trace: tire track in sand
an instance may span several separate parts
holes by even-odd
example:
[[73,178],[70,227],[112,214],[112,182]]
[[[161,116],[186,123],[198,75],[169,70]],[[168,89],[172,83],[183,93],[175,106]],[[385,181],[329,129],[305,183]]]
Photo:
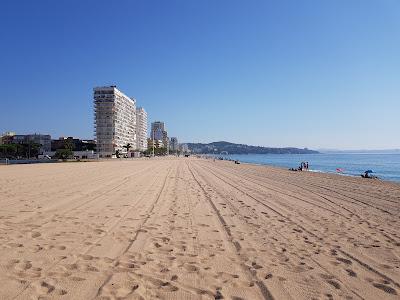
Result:
[[[217,175],[210,170],[209,169],[207,170],[215,175],[219,179],[235,189],[243,193],[244,194],[257,202],[273,211],[282,217],[287,219],[287,220],[292,222],[300,228],[314,237],[318,240],[323,240],[319,236],[307,230],[302,226],[298,224],[284,215],[272,208],[247,192],[239,188],[227,181]],[[338,251],[349,258],[353,259],[355,261],[361,266],[365,268],[367,270],[381,277],[381,278],[390,282],[397,287],[400,287],[400,284],[396,281],[390,277],[377,270],[371,266],[355,256],[350,254],[343,250],[339,249],[336,251]]]
[[[358,218],[360,221],[365,223],[372,228],[372,222],[373,222],[375,227],[374,229],[376,233],[384,237],[389,240],[389,242],[396,246],[399,246],[400,242],[399,242],[391,236],[382,231],[378,224],[375,222],[367,220],[367,219],[362,217],[358,214],[343,206],[336,203],[328,198],[328,195],[322,194],[311,190],[304,187],[290,182],[284,181],[280,182],[280,181],[269,178],[263,178],[267,180],[271,181],[277,184],[284,183],[291,185],[315,195],[327,201],[332,204],[337,208],[338,207],[348,212],[352,217],[352,215]],[[309,202],[295,196],[288,194],[283,191],[276,189],[270,187],[260,183],[260,180],[256,179],[252,180],[247,177],[243,179],[262,187],[290,197],[295,198],[304,202]],[[319,205],[310,202],[309,204],[314,205],[330,212],[341,216],[348,220],[352,219],[336,212],[325,208]],[[254,173],[250,172],[243,172],[247,175],[254,175]],[[236,174],[235,174],[241,181],[243,178]],[[344,197],[341,193],[336,193],[341,196]],[[392,232],[390,232],[391,235],[397,235]],[[209,170],[211,169],[202,165],[204,167]],[[342,200],[347,202],[347,200]],[[254,189],[248,188],[252,190]],[[231,173],[237,173],[233,172]]]
[[210,196],[198,179],[196,177],[192,169],[188,163],[188,168],[193,178],[200,188],[212,209],[215,213],[220,223],[223,230],[226,234],[228,238],[227,240],[231,243],[236,251],[236,255],[240,260],[242,262],[241,266],[245,274],[255,282],[261,293],[261,294],[265,300],[274,300],[274,298],[270,292],[265,284],[257,277],[256,273],[248,268],[242,258],[240,254],[241,246],[239,242],[235,241],[227,224],[217,207],[215,205]]

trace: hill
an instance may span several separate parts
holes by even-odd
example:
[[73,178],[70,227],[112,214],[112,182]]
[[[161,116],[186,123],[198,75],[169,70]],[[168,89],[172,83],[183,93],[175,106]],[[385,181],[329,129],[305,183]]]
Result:
[[254,146],[242,144],[237,144],[224,141],[218,141],[220,142],[204,143],[187,143],[190,150],[195,153],[210,154],[219,154],[225,151],[231,154],[310,154],[319,153],[318,151],[310,150],[306,148],[302,149],[292,147],[278,148],[264,147],[258,146]]

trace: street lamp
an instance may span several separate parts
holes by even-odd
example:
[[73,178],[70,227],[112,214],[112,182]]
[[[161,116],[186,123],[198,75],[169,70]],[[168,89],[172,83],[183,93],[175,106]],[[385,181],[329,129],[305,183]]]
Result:
[[154,129],[152,132],[152,144],[153,158],[155,155],[154,150],[155,152],[154,148],[155,144],[154,146]]

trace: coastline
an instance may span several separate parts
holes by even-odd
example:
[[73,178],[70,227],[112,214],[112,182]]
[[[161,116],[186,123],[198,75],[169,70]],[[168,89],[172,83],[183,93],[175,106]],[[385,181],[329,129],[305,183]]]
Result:
[[[365,170],[372,169],[378,173],[374,173],[380,180],[400,183],[400,155],[396,153],[378,154],[360,154],[349,153],[329,154],[320,153],[307,155],[289,154],[285,155],[273,154],[268,155],[260,154],[233,154],[226,156],[217,155],[214,157],[222,157],[226,160],[238,160],[242,163],[246,163],[276,167],[283,169],[297,168],[301,161],[308,161],[310,164],[310,171],[322,173],[341,175],[351,177],[359,177]],[[336,171],[337,168],[344,169],[342,173]]]
[[[350,178],[355,178],[363,180],[369,180],[364,178],[363,178],[359,175],[346,174],[340,173],[330,172],[326,171],[309,169],[308,171],[300,171],[298,172],[321,174]],[[242,164],[264,167],[282,170],[283,171],[289,171],[287,168],[279,166],[271,165],[267,164],[257,163],[239,162]],[[370,181],[379,181],[387,183],[395,184],[400,186],[400,182],[398,181],[383,179],[377,178],[379,179],[371,179]]]
[[[355,183],[365,184],[368,183],[375,183],[379,184],[379,183],[392,185],[400,187],[400,183],[399,181],[380,179],[366,179],[356,175],[335,173],[317,170],[299,171],[294,172],[289,170],[285,167],[272,165],[259,163],[251,163],[240,161],[240,164],[245,165],[263,168],[265,168],[268,170],[276,170],[290,173],[309,174],[315,174],[316,176],[321,175],[321,178],[330,178],[334,180],[336,178],[354,180]],[[233,164],[233,161],[225,160],[223,161]]]
[[276,167],[193,158],[169,158],[130,160],[111,160],[107,163],[39,164],[0,168],[1,211],[0,216],[0,265],[3,288],[0,292],[0,298],[26,299],[33,297],[84,299],[127,298],[131,299],[184,298],[200,299],[207,298],[287,299],[334,298],[395,299],[400,293],[400,185],[390,182],[376,181],[311,172],[293,172]]

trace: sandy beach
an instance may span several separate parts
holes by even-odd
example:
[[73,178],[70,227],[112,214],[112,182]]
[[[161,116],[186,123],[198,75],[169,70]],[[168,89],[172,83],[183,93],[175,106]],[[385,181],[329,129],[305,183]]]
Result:
[[282,299],[400,299],[400,184],[311,172],[293,172],[269,167],[192,158],[158,159],[97,162],[0,166],[0,299]]

